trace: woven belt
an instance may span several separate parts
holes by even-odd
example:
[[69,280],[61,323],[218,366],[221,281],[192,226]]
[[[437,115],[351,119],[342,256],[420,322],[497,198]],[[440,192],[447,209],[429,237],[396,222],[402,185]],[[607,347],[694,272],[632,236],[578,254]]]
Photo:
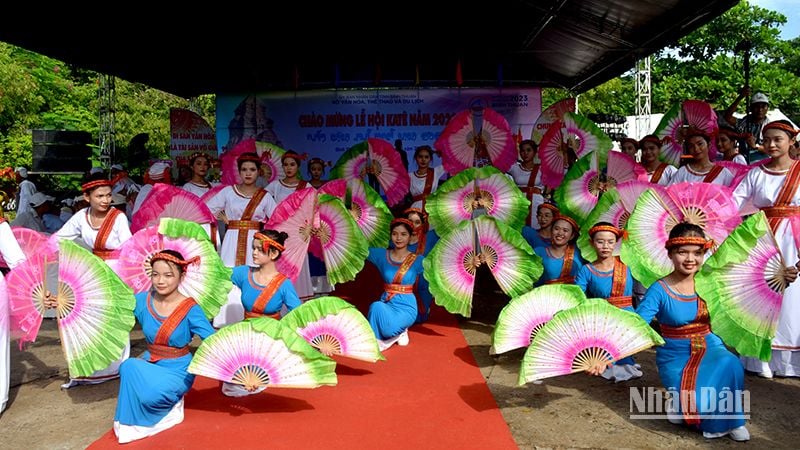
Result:
[[800,215],[800,206],[774,206],[772,207],[762,208],[767,218],[788,218]]
[[607,300],[609,303],[619,308],[631,307],[633,306],[632,301],[632,296],[619,296],[617,297],[609,297]]
[[272,318],[278,320],[281,318],[281,314],[279,310],[278,312],[271,314],[265,314],[249,311],[245,311],[244,315],[245,319],[256,318],[267,317]]
[[666,338],[677,339],[687,339],[691,338],[702,337],[712,332],[708,323],[693,323],[682,326],[674,327],[661,324],[660,325],[662,336]]
[[413,293],[413,285],[391,284],[384,284],[384,289],[386,293],[393,294],[406,294]]
[[114,250],[106,249],[93,249],[92,251],[94,255],[98,256],[99,257],[104,260],[107,260],[111,258],[114,252]]
[[233,228],[239,230],[260,230],[260,223],[256,221],[238,220],[232,220],[227,223],[228,228]]
[[546,281],[544,284],[574,284],[575,279],[572,275],[568,277],[562,277]]
[[147,349],[150,353],[150,361],[153,362],[164,359],[170,359],[182,357],[190,353],[188,346],[180,347],[174,347],[156,344],[147,344]]

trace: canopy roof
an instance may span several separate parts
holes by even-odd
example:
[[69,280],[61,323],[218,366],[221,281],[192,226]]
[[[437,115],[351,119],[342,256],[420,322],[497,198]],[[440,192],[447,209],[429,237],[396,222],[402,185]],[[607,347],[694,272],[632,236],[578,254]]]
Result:
[[207,93],[246,93],[272,90],[378,86],[457,86],[457,68],[460,64],[463,86],[535,85],[565,88],[580,93],[633,68],[635,61],[658,50],[703,25],[736,4],[738,0],[519,0],[484,2],[478,7],[468,7],[469,2],[427,2],[409,0],[400,3],[334,2],[321,7],[309,2],[247,6],[242,2],[226,2],[213,11],[160,12],[137,3],[136,8],[115,18],[136,25],[107,25],[88,15],[66,18],[75,11],[38,11],[36,15],[8,14],[0,31],[1,40],[83,67],[138,82],[184,97]]

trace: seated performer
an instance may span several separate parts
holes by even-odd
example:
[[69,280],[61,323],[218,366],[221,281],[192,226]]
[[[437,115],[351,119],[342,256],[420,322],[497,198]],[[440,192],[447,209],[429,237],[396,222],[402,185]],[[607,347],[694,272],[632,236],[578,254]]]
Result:
[[705,301],[697,296],[694,277],[699,270],[711,241],[707,241],[701,228],[692,224],[680,223],[671,230],[666,246],[668,254],[674,265],[674,271],[651,286],[636,311],[645,321],[658,320],[666,344],[656,349],[656,361],[659,375],[664,386],[673,396],[671,404],[673,414],[669,418],[672,423],[684,423],[699,428],[705,438],[715,438],[727,435],[738,441],[749,441],[749,433],[745,426],[741,398],[735,401],[725,400],[718,394],[727,389],[732,395],[739,396],[744,388],[744,371],[739,359],[727,349],[721,339],[710,331],[708,310]]
[[[422,210],[417,208],[409,208],[404,211],[405,217],[412,222],[414,229],[414,233],[410,239],[408,247],[410,252],[423,256],[427,256],[435,245],[439,238],[435,231],[429,229],[428,214]],[[418,315],[416,323],[422,323],[428,320],[433,298],[429,290],[429,285],[427,281],[424,277],[419,277],[417,283],[417,294],[421,304],[418,305]]]
[[379,300],[370,305],[367,318],[379,342],[379,346],[382,351],[397,343],[401,346],[408,345],[409,340],[407,330],[416,321],[418,314],[416,299],[413,293],[413,288],[418,276],[422,273],[422,256],[411,252],[408,247],[410,239],[414,232],[414,225],[407,219],[394,219],[390,225],[392,249],[371,248],[367,260],[376,266],[384,279],[384,292]]
[[[622,238],[623,230],[617,228],[607,222],[599,222],[589,229],[591,244],[598,256],[597,260],[582,267],[575,280],[575,284],[581,288],[589,298],[605,298],[610,303],[622,309],[633,312],[632,300],[634,282],[629,268],[613,253],[618,240]],[[618,382],[641,377],[642,373],[639,365],[635,363],[633,357],[627,357],[608,367],[602,374],[604,378]]]
[[120,367],[120,388],[113,428],[120,444],[151,436],[181,423],[184,417],[184,394],[190,389],[195,377],[187,372],[192,356],[188,346],[194,334],[204,339],[215,332],[198,304],[179,293],[178,287],[185,275],[186,266],[195,261],[185,261],[180,253],[172,250],[164,250],[151,257],[153,291],[137,294],[134,313],[142,328],[147,344],[147,351],[139,358],[128,359]]
[[545,202],[541,204],[537,207],[537,214],[536,218],[540,228],[536,230],[525,225],[522,230],[522,235],[532,248],[543,247],[549,247],[551,243],[552,233],[552,227],[555,219],[559,214],[559,210],[554,204]]
[[547,247],[536,247],[533,251],[543,259],[544,272],[534,286],[540,286],[546,284],[572,284],[581,267],[585,264],[575,244],[579,231],[579,227],[576,221],[570,217],[560,214],[553,223],[551,245]]

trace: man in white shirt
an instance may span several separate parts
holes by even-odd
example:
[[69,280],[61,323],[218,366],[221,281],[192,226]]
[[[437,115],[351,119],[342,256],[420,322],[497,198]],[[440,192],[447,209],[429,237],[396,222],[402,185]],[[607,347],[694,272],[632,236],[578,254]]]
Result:
[[16,180],[18,184],[17,201],[17,215],[34,209],[30,205],[32,195],[36,193],[37,189],[34,183],[27,179],[28,177],[28,172],[26,168],[21,166],[15,168]]

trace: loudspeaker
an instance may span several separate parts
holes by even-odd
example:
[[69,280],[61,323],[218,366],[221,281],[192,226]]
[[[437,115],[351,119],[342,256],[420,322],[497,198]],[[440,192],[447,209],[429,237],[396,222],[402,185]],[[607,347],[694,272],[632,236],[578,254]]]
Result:
[[50,130],[32,130],[33,149],[32,156],[32,172],[87,172],[91,167],[90,158],[92,154],[92,150],[87,144],[91,142],[91,133],[82,131]]

